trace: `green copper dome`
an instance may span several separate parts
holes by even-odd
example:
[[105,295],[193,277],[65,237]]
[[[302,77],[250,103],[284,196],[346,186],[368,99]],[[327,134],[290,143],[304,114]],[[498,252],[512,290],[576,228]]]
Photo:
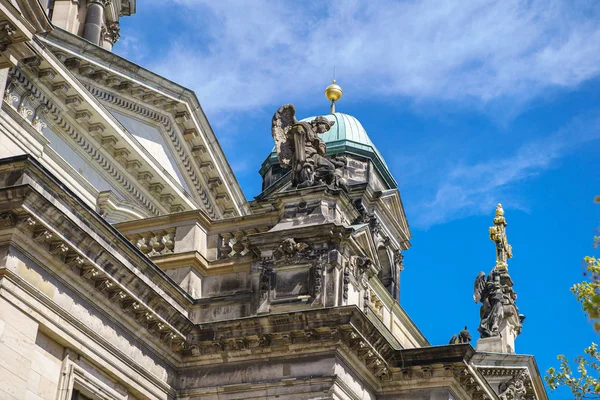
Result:
[[[361,123],[355,117],[341,113],[335,113],[324,116],[331,121],[335,121],[335,123],[327,133],[321,135],[327,146],[327,155],[331,156],[345,153],[349,154],[353,154],[370,159],[381,177],[388,184],[390,188],[397,188],[397,183],[389,171],[389,169],[380,153],[367,134]],[[273,164],[278,163],[277,155],[274,147],[272,152],[263,164],[260,172],[262,176]],[[303,119],[302,121],[310,121],[314,119],[314,116]]]

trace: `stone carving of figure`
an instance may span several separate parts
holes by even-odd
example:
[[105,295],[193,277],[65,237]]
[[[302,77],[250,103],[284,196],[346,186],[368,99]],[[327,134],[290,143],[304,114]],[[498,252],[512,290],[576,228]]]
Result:
[[527,370],[522,370],[507,381],[500,383],[499,388],[499,398],[502,400],[516,400],[525,399],[527,393],[526,384],[530,379],[529,375]]
[[327,144],[318,136],[327,132],[335,123],[324,117],[317,117],[309,122],[298,122],[295,117],[295,109],[293,105],[289,104],[281,107],[275,114],[272,121],[272,134],[275,141],[277,153],[281,166],[285,168],[291,167],[292,173],[292,187],[304,188],[320,184],[325,184],[330,186],[337,187],[347,190],[346,180],[342,176],[341,170],[346,164],[345,158],[338,158],[330,159],[325,156]]
[[305,243],[301,242],[297,242],[292,238],[285,238],[282,242],[274,251],[274,256],[276,260],[284,259],[288,261],[296,258],[308,249],[309,245]]
[[470,332],[467,330],[467,326],[465,326],[463,330],[462,330],[457,334],[453,335],[451,339],[450,340],[449,344],[460,344],[469,343],[472,339]]
[[486,279],[484,272],[480,272],[475,281],[474,296],[474,301],[477,303],[481,302],[480,315],[480,325],[478,329],[481,338],[500,336],[500,325],[504,317],[504,296],[500,280],[500,275],[497,271],[493,270]]

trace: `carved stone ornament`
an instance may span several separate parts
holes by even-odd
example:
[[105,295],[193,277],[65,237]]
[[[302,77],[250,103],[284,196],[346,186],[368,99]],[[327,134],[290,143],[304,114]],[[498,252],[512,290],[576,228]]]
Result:
[[350,282],[350,272],[348,267],[346,267],[345,269],[344,267],[343,278],[343,299],[346,300],[348,299],[349,286]]
[[273,253],[274,258],[278,261],[281,260],[288,261],[286,262],[302,259],[306,254],[309,247],[308,243],[300,242],[297,243],[293,238],[286,238],[282,242]]
[[342,170],[346,167],[346,160],[342,158],[325,158],[326,143],[318,136],[327,132],[335,123],[321,116],[309,122],[299,121],[295,118],[295,107],[289,103],[279,108],[272,118],[272,135],[274,139],[280,165],[284,168],[290,167],[292,171],[292,187],[303,188],[324,184],[331,187],[347,190],[347,182],[343,176]]
[[117,22],[110,22],[106,24],[108,25],[102,27],[102,32],[104,39],[114,44],[117,42],[120,37],[120,30],[119,23]]
[[0,227],[9,227],[14,225],[14,219],[11,213],[5,212],[7,213],[1,213],[0,216]]
[[11,44],[12,37],[16,31],[14,27],[9,23],[7,21],[3,21],[0,25],[0,51],[6,51],[7,47]]
[[453,335],[449,342],[449,344],[459,344],[470,343],[472,339],[470,332],[467,330],[467,326],[465,326],[463,330],[462,330],[457,334]]
[[313,290],[315,299],[314,304],[320,303],[323,289],[323,280],[324,264],[322,255],[314,265],[312,273],[313,273]]
[[530,380],[527,370],[520,370],[517,374],[507,381],[500,383],[498,390],[499,392],[499,398],[502,400],[518,400],[525,399],[526,391],[526,382]]

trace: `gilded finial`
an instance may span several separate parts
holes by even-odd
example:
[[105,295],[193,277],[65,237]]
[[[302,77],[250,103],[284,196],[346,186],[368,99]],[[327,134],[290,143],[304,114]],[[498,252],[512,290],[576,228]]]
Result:
[[330,113],[333,114],[335,113],[335,102],[339,100],[343,96],[343,92],[340,86],[336,84],[335,73],[335,66],[334,68],[334,76],[332,82],[325,90],[325,95],[327,99],[331,101]]
[[494,221],[493,219],[494,226],[489,228],[490,238],[496,245],[496,270],[505,271],[508,269],[507,260],[512,257],[512,247],[508,243],[506,233],[506,220],[504,216],[504,211],[502,205],[498,204],[496,208]]
[[496,216],[502,216],[504,215],[504,211],[501,203],[498,203],[497,207],[496,208],[496,213],[495,211]]

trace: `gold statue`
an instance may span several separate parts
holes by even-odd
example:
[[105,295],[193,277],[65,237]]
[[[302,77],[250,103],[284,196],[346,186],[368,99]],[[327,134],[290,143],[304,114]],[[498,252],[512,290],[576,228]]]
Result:
[[498,204],[496,208],[495,217],[493,221],[494,225],[489,228],[490,235],[490,239],[496,243],[496,264],[495,269],[501,271],[508,271],[507,259],[512,258],[512,247],[508,243],[506,235],[506,227],[507,223],[504,215],[504,211],[501,204]]

